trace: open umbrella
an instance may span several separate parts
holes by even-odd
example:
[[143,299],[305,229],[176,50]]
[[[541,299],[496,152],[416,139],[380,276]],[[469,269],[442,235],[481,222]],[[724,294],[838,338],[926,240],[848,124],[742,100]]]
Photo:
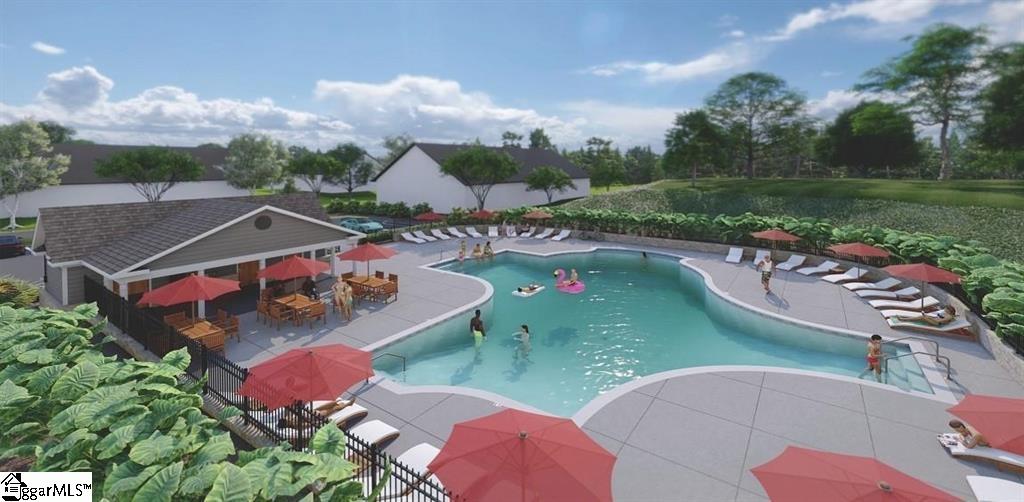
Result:
[[297,279],[301,277],[313,277],[330,269],[330,264],[316,260],[304,258],[298,255],[294,255],[290,257],[265,268],[258,273],[258,277],[276,280],[282,280],[293,279],[293,291],[295,288]]
[[353,385],[374,375],[371,359],[371,353],[339,344],[334,344],[291,350],[250,368],[247,376],[237,393],[260,401],[271,410],[288,405],[296,401],[309,402],[317,400],[334,400]]
[[993,447],[1024,455],[1024,399],[1020,399],[972,394],[968,394],[960,403],[946,410],[962,419],[981,432]]
[[444,220],[445,216],[438,213],[431,211],[419,214],[414,217],[414,220],[424,222],[434,222]]
[[861,242],[837,244],[828,247],[828,249],[837,254],[852,256],[860,258],[886,258],[891,255],[887,250]]
[[[922,291],[923,289],[923,283],[949,283],[956,284],[961,282],[961,277],[954,273],[941,268],[924,263],[918,263],[914,264],[891,265],[881,269],[885,272],[893,276],[907,279],[916,280],[922,283]],[[925,295],[922,295],[922,309],[923,309]]]
[[751,470],[765,490],[771,501],[787,501],[843,502],[848,501],[929,502],[956,501],[961,500],[873,458],[832,453],[792,446],[788,446],[779,456]]
[[549,219],[553,217],[553,215],[549,213],[542,210],[533,210],[523,215],[522,218],[526,219],[537,220]]
[[779,229],[765,230],[767,231],[754,232],[750,234],[753,238],[771,241],[773,250],[777,247],[777,242],[793,242],[801,240],[801,238]]
[[496,213],[489,211],[485,209],[482,209],[471,213],[468,216],[471,218],[483,220],[489,220],[494,217]]
[[536,414],[514,409],[507,409],[487,416],[456,424],[442,450],[428,466],[428,470],[436,475],[448,490],[468,500],[493,501],[612,501],[611,478],[615,457],[583,432],[573,421],[565,418]]
[[367,262],[367,275],[369,275],[370,260],[388,259],[398,253],[390,248],[370,243],[365,243],[335,256],[340,260],[355,261],[363,261]]
[[169,306],[184,303],[192,303],[193,312],[192,319],[195,320],[195,302],[212,300],[225,294],[241,290],[238,281],[202,276],[193,274],[143,294],[138,304],[145,305]]

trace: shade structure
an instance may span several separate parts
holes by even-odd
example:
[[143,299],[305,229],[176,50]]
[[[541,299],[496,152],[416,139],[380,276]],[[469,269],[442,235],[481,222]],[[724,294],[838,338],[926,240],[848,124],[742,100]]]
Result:
[[837,254],[868,258],[874,257],[883,258],[890,256],[890,252],[884,249],[864,243],[858,242],[853,243],[837,244],[827,248]]
[[200,301],[209,301],[228,293],[241,290],[238,281],[195,275],[191,275],[145,293],[138,302],[139,305],[148,305],[167,306]]
[[779,229],[765,230],[767,231],[754,232],[750,234],[754,238],[776,242],[793,242],[801,240],[801,238]]
[[388,259],[398,253],[394,250],[387,247],[381,246],[371,243],[365,243],[337,255],[338,260],[367,262],[367,275],[369,275],[369,262],[375,260]]
[[531,413],[514,409],[508,409],[484,417],[456,424],[446,444],[428,467],[452,493],[467,499],[493,502],[554,501],[612,501],[611,478],[615,457],[589,437],[570,419]]
[[1019,454],[1024,455],[1024,399],[1020,399],[973,394],[969,394],[958,404],[946,410],[958,417],[979,431],[993,447]]
[[954,273],[941,268],[924,263],[917,263],[915,264],[891,265],[884,268],[883,271],[893,276],[930,283],[961,283],[961,277]]
[[929,502],[956,501],[960,499],[931,486],[873,458],[832,453],[792,446],[788,446],[779,456],[751,470],[766,491],[770,500],[777,502],[815,501],[822,502],[862,501],[895,502]]
[[496,213],[489,211],[485,209],[482,209],[471,213],[468,216],[471,218],[483,220],[488,220],[494,217]]
[[294,255],[265,268],[258,273],[258,277],[276,280],[281,280],[294,279],[302,277],[313,277],[330,269],[330,265],[321,261],[300,257],[302,256]]
[[292,404],[297,401],[334,400],[353,385],[374,375],[371,359],[371,353],[340,344],[333,344],[292,350],[250,368],[246,378],[237,394],[259,400],[271,410]]
[[417,215],[413,218],[417,221],[428,222],[434,222],[444,220],[445,216],[438,213],[432,211],[428,211]]
[[553,217],[553,215],[547,212],[540,210],[533,210],[523,215],[523,219],[532,219],[536,220],[549,219]]

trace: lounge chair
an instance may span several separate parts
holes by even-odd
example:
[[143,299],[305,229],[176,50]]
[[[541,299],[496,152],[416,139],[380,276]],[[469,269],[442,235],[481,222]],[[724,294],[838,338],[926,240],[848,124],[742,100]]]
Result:
[[344,407],[340,410],[334,412],[327,416],[328,420],[336,424],[340,428],[344,429],[351,423],[362,419],[367,416],[368,410],[364,407],[358,404],[353,403]]
[[[410,448],[398,456],[395,460],[416,473],[424,477],[429,475],[429,479],[440,487],[441,483],[438,478],[430,473],[428,466],[439,453],[440,449],[427,443],[420,443]],[[403,480],[393,475],[388,481],[388,486],[383,493],[396,494],[403,496],[409,495],[413,488],[420,483],[420,480]]]
[[443,233],[440,229],[432,229],[431,232],[432,235],[442,240],[450,240],[451,236],[448,235]]
[[980,502],[995,502],[1018,501],[1024,500],[1024,484],[1002,479],[985,476],[975,476],[967,475],[966,479],[976,499]]
[[535,239],[543,239],[547,238],[553,234],[554,233],[554,229],[552,228],[548,228],[534,236]]
[[872,300],[868,302],[872,307],[880,310],[885,309],[901,309],[921,311],[939,305],[939,301],[932,296],[928,296],[921,300],[910,300],[906,301],[890,300]]
[[960,444],[946,447],[954,457],[978,459],[990,462],[995,464],[1001,469],[1008,467],[1012,470],[1020,472],[1024,472],[1024,455],[1014,453],[999,449],[988,447],[977,446],[973,448],[967,448]]
[[940,325],[932,325],[922,321],[902,321],[896,316],[887,317],[887,322],[892,329],[908,329],[936,333],[950,333],[965,330],[969,330],[971,326],[970,322],[963,318],[957,318],[950,322]]
[[489,227],[488,228],[488,237],[495,238],[499,237],[498,228],[497,226],[491,226]]
[[878,290],[868,289],[855,291],[856,295],[862,298],[900,299],[906,299],[915,297],[922,292],[916,287],[911,286],[895,291]]
[[571,231],[567,229],[563,229],[556,235],[551,238],[552,241],[560,241],[566,238],[570,235]]
[[418,244],[422,244],[428,241],[414,236],[407,232],[405,232],[400,235],[404,240]]
[[387,424],[380,420],[373,420],[358,425],[349,430],[351,434],[361,439],[371,445],[378,445],[397,438],[400,434],[399,430]]
[[855,267],[839,274],[832,274],[824,276],[821,279],[828,282],[837,283],[845,282],[859,279],[868,273],[868,270],[857,267]]
[[792,254],[786,261],[776,265],[776,268],[780,270],[790,271],[797,267],[802,266],[806,259],[806,256],[802,255]]
[[731,263],[740,263],[742,260],[743,248],[735,247],[731,247],[728,254],[725,259],[726,262]]
[[844,287],[852,291],[865,289],[880,290],[888,290],[901,284],[901,281],[895,278],[889,277],[877,282],[872,283],[868,282],[855,282],[843,284]]
[[471,237],[476,238],[483,238],[484,236],[477,231],[475,227],[470,226],[466,226],[465,228],[465,232]]
[[527,238],[533,236],[536,231],[536,227],[532,226],[528,228],[528,230],[518,235],[521,237]]
[[808,276],[816,274],[829,272],[839,266],[838,262],[830,261],[826,261],[821,264],[811,267],[807,267],[797,270],[798,273]]
[[753,262],[755,266],[759,264],[763,260],[767,257],[771,255],[771,251],[768,250],[758,249],[755,254]]
[[448,227],[447,229],[448,233],[455,237],[460,238],[465,238],[468,236],[467,235],[461,232],[455,227]]
[[419,238],[429,242],[433,242],[439,240],[435,237],[426,235],[422,230],[418,230],[413,232],[413,235]]
[[517,234],[514,226],[509,225],[505,227],[505,233],[506,237],[512,238],[517,237]]

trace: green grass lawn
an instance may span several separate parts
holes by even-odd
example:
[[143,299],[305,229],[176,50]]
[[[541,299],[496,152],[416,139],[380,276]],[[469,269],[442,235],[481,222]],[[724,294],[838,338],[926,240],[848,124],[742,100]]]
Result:
[[[1024,180],[956,180],[945,182],[922,180],[846,179],[767,179],[709,178],[697,180],[697,190],[701,191],[791,197],[798,197],[890,200],[932,205],[994,207],[1016,209],[1024,209]],[[670,189],[690,189],[690,180],[663,180],[655,184],[653,188]]]
[[591,186],[590,192],[593,194],[601,194],[615,192],[635,187],[638,185],[628,184],[614,184],[609,187],[601,187]]
[[319,196],[320,204],[326,206],[330,201],[338,199],[355,200],[363,202],[369,201],[374,202],[376,201],[376,196],[375,192],[369,191],[355,191],[351,193],[333,193],[329,194],[325,193],[321,193]]
[[[16,219],[18,227],[16,231],[20,231],[33,230],[36,225],[36,217],[18,217]],[[9,217],[0,217],[0,232],[9,233],[8,225],[9,223]]]

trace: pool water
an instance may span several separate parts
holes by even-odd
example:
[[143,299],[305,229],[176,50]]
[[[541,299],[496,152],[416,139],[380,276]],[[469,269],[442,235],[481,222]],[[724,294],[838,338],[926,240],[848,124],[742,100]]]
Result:
[[[701,276],[671,257],[651,254],[646,259],[636,252],[607,250],[543,257],[506,251],[485,262],[445,263],[439,269],[480,277],[494,287],[493,299],[481,306],[488,336],[478,349],[469,330],[469,311],[377,351],[407,358],[405,374],[397,357],[378,358],[375,370],[412,385],[455,385],[491,391],[548,412],[569,416],[602,392],[643,376],[672,369],[713,365],[760,365],[802,369],[872,379],[874,375],[861,375],[865,367],[865,341],[768,318],[732,304],[707,290]],[[913,356],[890,361],[886,381],[901,388],[932,392]],[[555,290],[552,274],[555,268],[576,269],[587,290],[574,296]],[[511,295],[515,288],[532,282],[544,284],[547,289],[527,299]],[[515,336],[521,324],[530,326],[531,350],[524,355]],[[885,345],[889,355],[910,352],[905,345]]]

